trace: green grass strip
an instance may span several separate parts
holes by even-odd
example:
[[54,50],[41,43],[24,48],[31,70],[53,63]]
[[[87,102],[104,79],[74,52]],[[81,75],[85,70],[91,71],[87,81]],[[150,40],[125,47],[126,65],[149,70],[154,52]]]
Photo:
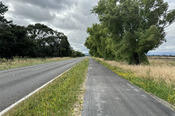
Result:
[[87,59],[86,59],[79,63],[70,70],[57,79],[52,83],[47,86],[46,87],[27,99],[5,114],[7,116],[68,116],[72,115],[73,108],[74,104],[78,101],[78,96],[80,92],[80,88],[82,84],[85,80],[87,72],[88,65],[89,60]]
[[149,78],[145,78],[137,77],[131,72],[127,71],[115,66],[111,66],[111,65],[106,63],[106,62],[96,59],[99,63],[103,64],[103,65],[111,70],[121,77],[123,77],[125,79],[129,80],[132,84],[136,85],[141,88],[148,92],[153,94],[153,95],[157,96],[162,99],[168,102],[173,105],[175,105],[175,87],[172,83],[172,85],[169,85],[162,80],[159,81],[159,82],[152,80],[154,79]]

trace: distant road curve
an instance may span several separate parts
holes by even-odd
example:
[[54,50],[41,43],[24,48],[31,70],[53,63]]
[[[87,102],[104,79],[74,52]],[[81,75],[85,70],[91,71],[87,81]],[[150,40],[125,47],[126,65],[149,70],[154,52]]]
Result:
[[0,71],[0,112],[24,97],[35,90],[43,85],[53,79],[57,76],[64,72],[73,66],[77,63],[84,59],[85,58],[74,58],[76,59],[72,59],[61,61],[49,63],[36,65],[32,66],[25,67],[13,69],[2,71]]

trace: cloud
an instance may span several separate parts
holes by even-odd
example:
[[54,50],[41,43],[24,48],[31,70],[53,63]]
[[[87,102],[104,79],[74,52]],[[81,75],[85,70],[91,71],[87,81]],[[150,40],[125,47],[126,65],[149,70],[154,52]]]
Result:
[[94,23],[98,22],[97,17],[91,14],[90,10],[96,5],[98,1],[96,0],[41,0],[2,0],[9,8],[9,10],[5,16],[10,20],[13,20],[14,24],[25,25],[37,23],[42,23],[52,27],[53,28],[64,33],[68,36],[69,40],[70,43],[73,48],[80,51],[86,52],[88,51],[84,45],[84,43],[87,37],[86,29]]
[[24,5],[20,3],[21,4],[18,4],[16,5],[14,11],[12,12],[16,12],[15,13],[21,20],[25,19],[29,19],[37,22],[44,21],[50,21],[54,19],[55,17],[55,15],[51,13],[52,12],[46,9],[42,9],[37,6],[33,6],[29,4]]
[[69,7],[74,4],[76,4],[76,0],[41,0],[43,1],[39,0],[2,0],[7,3],[11,3],[15,4],[15,5],[19,3],[25,5],[23,6],[27,5],[36,6],[42,8],[42,9],[57,10],[63,9],[63,10],[67,7]]
[[[9,6],[9,10],[5,16],[10,20],[13,20],[14,23],[21,25],[25,25],[37,23],[42,23],[47,25],[55,29],[64,33],[68,36],[71,46],[75,49],[86,53],[88,51],[84,45],[84,43],[88,35],[86,32],[87,27],[90,27],[93,23],[97,23],[98,19],[96,15],[91,14],[91,9],[97,4],[98,0],[2,0],[5,4]],[[171,26],[166,29],[167,35],[166,37],[167,41],[157,49],[153,51],[175,51],[175,34],[174,36],[175,28],[175,24],[172,24]],[[173,0],[164,0],[169,3],[170,9],[171,9],[175,8],[175,1]]]
[[[165,29],[166,34],[166,38],[167,42],[163,43],[160,47],[150,52],[175,52],[175,33],[174,35],[175,31],[175,23],[174,23]],[[173,0],[166,0],[164,1],[168,2],[169,6],[169,10],[171,10],[175,8],[175,1]]]

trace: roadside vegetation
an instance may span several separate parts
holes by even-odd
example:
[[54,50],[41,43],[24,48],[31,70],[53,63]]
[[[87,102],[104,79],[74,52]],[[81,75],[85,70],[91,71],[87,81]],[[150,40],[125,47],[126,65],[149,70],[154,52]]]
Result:
[[90,50],[89,52],[92,56],[99,57],[106,59],[120,61],[124,61],[130,64],[139,64],[143,63],[145,64],[149,64],[149,61],[146,55],[149,51],[159,47],[159,46],[166,41],[165,36],[165,29],[172,24],[175,20],[175,9],[169,9],[168,2],[165,2],[165,0],[99,0],[97,5],[91,11],[96,14],[99,19],[99,23],[93,24],[93,26],[87,29],[89,36],[86,41],[85,46]]
[[48,58],[19,58],[15,57],[15,58],[7,60],[8,59],[0,59],[0,70],[5,70],[14,68],[18,68],[21,67],[34,65],[39,64],[47,63],[51,62],[55,62],[63,60],[70,59],[70,57],[64,57],[60,58],[62,57]]
[[80,57],[85,55],[81,53],[81,52],[73,50],[69,43],[68,38],[63,32],[59,32],[46,25],[38,23],[36,24],[30,24],[27,26],[20,26],[15,24],[14,25],[12,21],[8,21],[4,16],[7,11],[8,11],[8,7],[6,6],[0,1],[0,58],[12,59],[15,57],[20,57],[22,58],[27,57],[32,58],[36,58],[41,57],[39,58],[52,57]]
[[150,65],[143,65],[145,64],[139,65],[128,65],[127,63],[123,62],[119,62],[101,59],[102,58],[97,58],[96,60],[104,65],[120,76],[130,81],[131,83],[136,85],[148,92],[159,97],[159,98],[163,99],[173,105],[175,105],[175,63],[175,59],[149,59],[150,63]]
[[128,80],[132,83],[157,96],[167,101],[172,104],[175,104],[175,68],[174,61],[150,59],[146,56],[149,51],[159,47],[162,43],[166,42],[166,34],[165,29],[169,26],[175,22],[175,9],[170,9],[168,3],[164,0],[99,0],[97,5],[92,9],[92,13],[96,14],[100,22],[93,25],[87,29],[88,36],[85,45],[89,50],[90,55],[95,57],[102,58],[97,60],[121,76]]
[[88,59],[85,59],[76,65],[70,70],[50,84],[35,94],[27,99],[5,114],[5,116],[35,116],[33,115],[41,116],[45,115],[46,116],[71,116],[73,113],[74,108],[74,104],[79,101],[78,97],[81,93],[81,89],[82,85],[85,80],[87,72],[88,64]]

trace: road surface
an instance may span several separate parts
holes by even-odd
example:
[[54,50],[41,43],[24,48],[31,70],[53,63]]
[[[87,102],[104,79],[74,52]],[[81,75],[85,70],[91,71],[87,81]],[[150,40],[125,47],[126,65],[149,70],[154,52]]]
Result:
[[172,110],[161,103],[137,87],[131,84],[126,80],[121,78],[114,73],[95,61],[91,59],[90,62],[88,72],[88,77],[86,85],[86,89],[87,88],[84,100],[84,106],[82,114],[82,116],[175,116],[175,114]]
[[27,95],[43,85],[51,80],[57,76],[70,68],[74,65],[82,60],[84,58],[75,58],[77,59],[73,59],[56,62],[49,63],[31,66],[20,68],[12,69],[4,71],[0,71],[0,112],[12,104],[16,102]]

